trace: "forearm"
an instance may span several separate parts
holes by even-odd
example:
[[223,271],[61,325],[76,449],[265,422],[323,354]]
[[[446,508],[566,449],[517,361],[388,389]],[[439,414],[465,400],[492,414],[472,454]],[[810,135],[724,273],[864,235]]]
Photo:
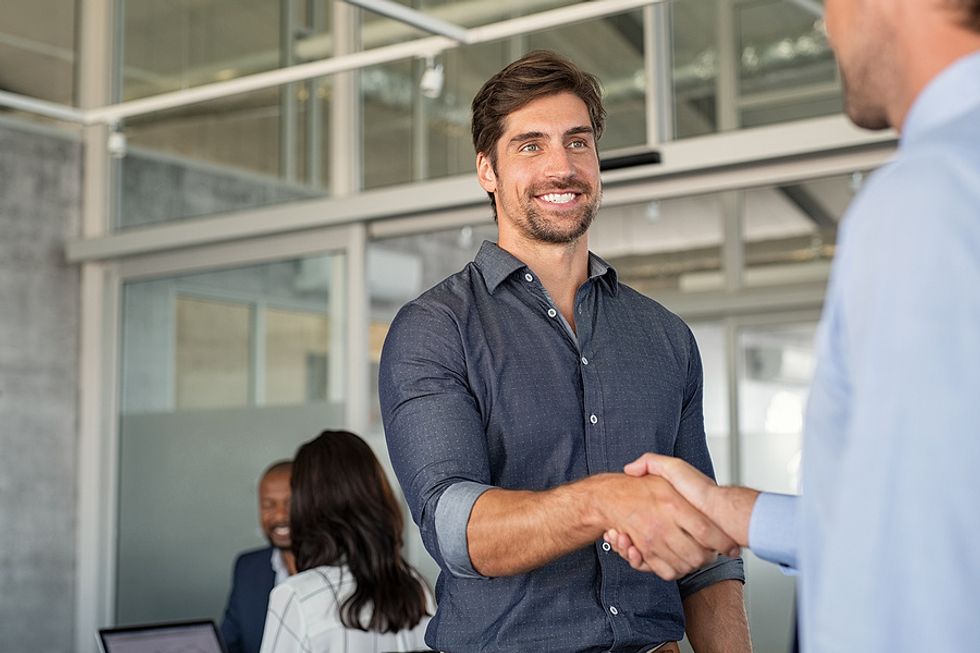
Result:
[[709,586],[690,595],[683,600],[687,634],[695,653],[750,653],[752,649],[743,597],[743,584],[736,580],[725,580]]
[[603,477],[608,475],[600,475],[540,492],[507,490],[496,488],[485,492],[475,501],[467,526],[467,545],[474,570],[485,576],[503,576],[524,573],[587,545],[600,537],[604,529],[603,521],[597,516],[593,500],[595,489],[604,482]]

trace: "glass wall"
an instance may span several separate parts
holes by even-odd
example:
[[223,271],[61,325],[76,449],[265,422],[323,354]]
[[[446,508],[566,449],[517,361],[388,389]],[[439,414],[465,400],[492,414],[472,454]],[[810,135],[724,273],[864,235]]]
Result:
[[839,113],[842,109],[836,64],[825,35],[822,17],[814,12],[815,3],[786,0],[700,0],[696,2],[671,2],[673,49],[673,109],[675,121],[675,139]]
[[0,90],[67,105],[74,105],[76,101],[75,93],[76,3],[62,0],[4,0],[0,5]]
[[333,254],[230,269],[131,282],[124,284],[122,320],[123,332],[119,457],[116,619],[117,624],[196,618],[220,618],[228,592],[233,560],[241,550],[266,546],[258,526],[256,489],[261,471],[273,461],[291,457],[297,446],[325,428],[344,426],[347,397],[344,315],[346,281],[343,254]]
[[[121,127],[128,143],[119,171],[119,196],[115,226],[122,228],[275,204],[324,195],[329,182],[329,158],[326,154],[330,79],[317,79],[129,118]],[[121,0],[119,100],[130,100],[228,80],[331,56],[330,3],[293,0],[213,0],[191,3],[162,3],[149,0]]]

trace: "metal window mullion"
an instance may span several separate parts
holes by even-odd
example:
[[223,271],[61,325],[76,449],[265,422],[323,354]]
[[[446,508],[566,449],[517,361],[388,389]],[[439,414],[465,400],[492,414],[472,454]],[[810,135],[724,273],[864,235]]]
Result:
[[727,317],[722,322],[726,355],[725,362],[727,382],[727,407],[729,422],[729,445],[730,477],[732,485],[740,485],[743,477],[741,466],[741,434],[739,398],[740,394],[739,381],[741,373],[741,363],[738,346],[738,319],[733,317]]
[[266,402],[266,370],[267,366],[266,335],[266,304],[260,300],[250,304],[249,372],[249,388],[248,405],[255,407],[264,406]]
[[[289,83],[280,87],[279,153],[280,159],[279,163],[280,175],[285,182],[296,182],[297,112],[297,90],[299,83]],[[284,69],[295,64],[294,46],[295,22],[294,0],[280,0],[280,64]]]
[[346,338],[347,368],[349,388],[347,399],[347,413],[346,420],[350,429],[357,433],[366,434],[369,426],[369,361],[368,340],[370,324],[369,319],[369,290],[367,280],[367,227],[365,223],[357,223],[349,228],[347,255],[347,311]]
[[662,143],[673,139],[674,126],[672,68],[672,37],[669,2],[643,7],[645,78],[646,76],[645,94],[647,146],[656,147]]
[[[361,147],[363,140],[361,136],[361,108],[359,86],[359,74],[355,71],[335,73],[332,82],[331,105],[328,137],[330,164],[330,194],[334,197],[344,197],[357,192],[362,184]],[[358,50],[360,25],[357,10],[344,2],[335,2],[333,6],[332,32],[334,47],[333,57],[352,54]]]
[[718,0],[717,34],[718,46],[718,65],[716,85],[716,118],[718,131],[731,131],[739,128],[739,115],[737,103],[738,93],[738,69],[739,57],[736,31],[735,0]]
[[[77,653],[95,652],[93,633],[113,620],[115,568],[116,499],[118,435],[118,357],[119,281],[111,272],[115,266],[95,261],[81,264],[79,290],[80,297],[78,379],[77,488],[75,518],[74,648]],[[77,31],[76,96],[80,110],[88,110],[109,104],[113,100],[111,79],[113,39],[105,39],[105,34],[114,34],[112,0],[82,0],[77,5],[75,15]],[[107,151],[108,131],[104,125],[91,125],[83,129],[82,166],[81,235],[87,238],[101,237],[108,230],[109,162]]]
[[722,193],[720,199],[722,208],[721,215],[723,232],[722,249],[722,272],[725,283],[725,289],[730,292],[736,292],[744,287],[745,260],[744,233],[743,225],[744,221],[745,191],[738,190]]

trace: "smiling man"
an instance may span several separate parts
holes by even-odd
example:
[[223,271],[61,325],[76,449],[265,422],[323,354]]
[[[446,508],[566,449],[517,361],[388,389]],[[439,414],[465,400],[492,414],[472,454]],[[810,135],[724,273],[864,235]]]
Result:
[[[691,506],[662,478],[633,478],[617,472],[647,448],[681,457],[709,476],[712,471],[703,431],[701,362],[693,335],[683,322],[654,301],[619,283],[614,268],[588,250],[588,231],[602,199],[597,147],[605,119],[597,80],[554,53],[538,51],[511,64],[487,82],[473,100],[473,133],[479,182],[488,193],[498,226],[498,243],[484,242],[474,262],[404,307],[392,324],[381,360],[380,394],[390,457],[427,548],[442,568],[437,587],[438,609],[425,637],[429,647],[448,652],[675,651],[686,630],[697,651],[750,651],[743,601],[741,560],[716,555],[732,551],[734,542]],[[660,563],[659,577],[635,572],[600,539],[604,529],[616,523]]]
[[294,557],[291,548],[289,520],[291,461],[280,461],[269,466],[261,477],[258,490],[260,527],[271,546],[240,554],[235,561],[232,586],[221,628],[228,653],[259,653],[270,593],[274,587],[296,572]]

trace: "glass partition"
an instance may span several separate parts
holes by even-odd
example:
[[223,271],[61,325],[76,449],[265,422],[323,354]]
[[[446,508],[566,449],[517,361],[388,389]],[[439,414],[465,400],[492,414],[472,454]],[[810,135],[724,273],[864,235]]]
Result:
[[[798,493],[804,411],[815,362],[813,343],[816,329],[816,320],[810,322],[743,327],[738,333],[739,381],[739,408],[741,483],[762,490],[794,494]],[[747,582],[745,591],[755,651],[777,653],[789,650],[795,602],[795,578],[786,575],[776,566],[758,559],[752,552],[745,552]]]
[[66,105],[75,105],[76,21],[76,3],[59,0],[4,0],[0,5],[0,88],[5,91]]
[[622,281],[643,293],[656,298],[664,292],[692,292],[721,288],[724,282],[721,272],[724,206],[720,195],[715,194],[673,199],[659,200],[602,209],[592,229],[589,242],[592,250],[609,261],[617,270]]
[[822,17],[816,10],[820,3],[786,0],[700,0],[696,2],[671,2],[672,26],[674,136],[678,139],[730,130],[840,113],[842,108],[837,68],[825,34]]
[[260,472],[273,461],[291,457],[297,446],[325,428],[341,428],[346,420],[345,346],[345,255],[335,254],[125,283],[123,290],[123,333],[119,454],[117,576],[115,616],[118,624],[199,618],[220,619],[230,585],[232,563],[238,552],[266,545],[258,526],[256,490]]

